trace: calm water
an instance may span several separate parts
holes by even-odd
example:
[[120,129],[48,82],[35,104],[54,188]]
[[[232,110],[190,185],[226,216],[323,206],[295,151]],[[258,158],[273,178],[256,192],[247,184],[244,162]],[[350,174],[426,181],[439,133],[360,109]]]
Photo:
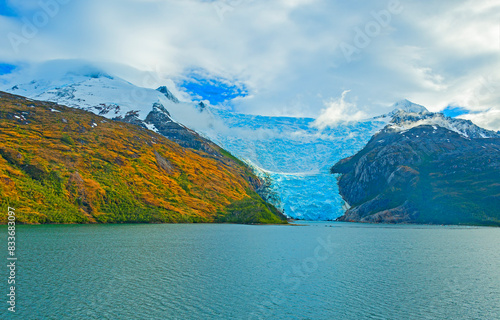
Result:
[[[0,319],[148,319],[500,319],[500,228],[475,228],[423,226],[384,226],[341,223],[308,223],[307,226],[180,225],[25,226],[18,227],[18,280],[16,317],[7,314],[5,301],[0,311]],[[2,280],[4,295],[8,293],[6,281]],[[7,279],[7,270],[3,267],[2,278]],[[7,230],[3,227],[0,231],[5,235]]]

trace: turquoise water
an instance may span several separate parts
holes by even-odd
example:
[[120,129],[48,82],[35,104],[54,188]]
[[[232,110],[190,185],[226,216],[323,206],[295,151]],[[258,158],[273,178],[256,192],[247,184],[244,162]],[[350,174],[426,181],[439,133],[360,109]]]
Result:
[[[17,312],[15,316],[8,315],[5,301],[0,311],[0,319],[397,319],[500,319],[500,228],[480,228],[425,226],[396,226],[317,222],[299,226],[257,226],[194,224],[188,225],[18,226]],[[7,268],[3,268],[2,277],[7,280]],[[3,288],[4,296],[8,293],[5,279]],[[0,231],[6,235],[4,226]]]

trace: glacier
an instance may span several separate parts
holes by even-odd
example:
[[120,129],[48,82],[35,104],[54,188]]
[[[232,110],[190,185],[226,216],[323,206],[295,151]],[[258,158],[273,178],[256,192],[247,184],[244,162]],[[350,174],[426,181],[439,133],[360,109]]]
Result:
[[[331,166],[342,159],[353,155],[363,148],[374,134],[389,124],[392,129],[403,132],[416,125],[429,124],[440,126],[459,133],[467,137],[499,137],[499,133],[480,128],[466,120],[449,118],[439,113],[431,113],[424,107],[405,100],[395,103],[391,113],[362,121],[341,122],[319,129],[312,118],[276,117],[242,114],[208,104],[180,101],[163,85],[156,90],[140,87],[96,68],[84,64],[71,68],[57,64],[42,66],[38,72],[21,76],[11,75],[0,77],[0,90],[38,100],[46,100],[86,110],[110,119],[125,119],[131,115],[146,128],[153,131],[158,131],[155,125],[146,121],[146,117],[153,111],[164,110],[165,118],[195,131],[216,143],[247,163],[266,181],[268,200],[281,209],[289,218],[309,220],[334,220],[344,213],[346,205],[339,193],[335,175],[330,174]],[[58,72],[50,72],[57,66]]]
[[273,204],[282,209],[287,216],[294,219],[313,220],[334,220],[345,212],[345,204],[339,193],[335,176],[329,172],[332,164],[343,158],[353,155],[364,147],[371,137],[388,123],[390,117],[383,117],[356,122],[339,123],[334,126],[320,130],[314,126],[314,118],[272,117],[241,114],[215,108],[208,109],[215,119],[220,119],[230,130],[221,132],[216,130],[199,130],[206,136],[233,154],[246,162],[271,179],[270,188],[277,197]]

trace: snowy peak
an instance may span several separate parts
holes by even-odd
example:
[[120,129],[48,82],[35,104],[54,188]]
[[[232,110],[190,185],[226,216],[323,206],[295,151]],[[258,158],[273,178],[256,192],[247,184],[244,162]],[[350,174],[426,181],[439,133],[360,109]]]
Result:
[[436,113],[428,111],[424,106],[417,104],[405,99],[395,103],[393,106],[394,110],[388,114],[384,115],[385,118],[390,117],[391,119],[387,128],[394,131],[404,132],[413,128],[423,125],[438,126],[457,133],[466,138],[472,139],[483,138],[496,138],[500,137],[500,134],[493,131],[481,128],[476,125],[469,120],[448,117],[441,113]]
[[152,109],[153,112],[161,112],[165,114],[170,117],[170,114],[166,108],[160,103],[157,102],[153,104]]
[[160,87],[156,89],[156,90],[165,95],[165,97],[175,103],[179,103],[179,101],[166,86],[160,86]]
[[403,132],[422,125],[438,126],[457,133],[466,138],[476,139],[481,138],[496,138],[500,137],[500,134],[493,131],[481,128],[474,124],[469,120],[453,118],[448,117],[441,113],[424,112],[416,113],[408,113],[403,111],[399,111],[393,115],[388,127],[391,130]]
[[416,104],[406,99],[399,101],[392,105],[393,111],[388,115],[393,115],[401,111],[408,113],[426,113],[430,112],[423,106],[418,104]]
[[199,111],[202,112],[206,109],[206,105],[202,102],[198,103],[200,104],[196,104],[198,105],[196,106]]
[[111,119],[118,118],[124,119],[133,114],[143,121],[152,109],[153,104],[158,103],[168,108],[180,102],[165,86],[158,88],[158,90],[139,87],[121,78],[109,74],[99,69],[86,66],[69,66],[66,70],[64,62],[62,65],[50,64],[56,71],[51,73],[43,68],[48,73],[44,74],[37,72],[33,73],[33,79],[23,75],[19,75],[10,79],[0,87],[0,89],[10,93],[21,95],[36,100],[49,101],[86,110]]
[[[44,66],[45,73],[33,73],[26,75],[18,74],[2,80],[7,80],[0,84],[0,89],[12,93],[25,96],[34,100],[48,101],[71,107],[82,109],[116,121],[121,121],[137,125],[159,133],[183,147],[205,152],[216,157],[220,156],[218,148],[209,141],[187,127],[200,124],[205,125],[208,116],[200,116],[200,112],[193,103],[181,103],[166,86],[161,86],[157,89],[139,87],[117,76],[108,74],[98,68],[76,65],[59,62],[50,64],[50,68]],[[51,68],[58,72],[50,72]],[[187,126],[180,124],[184,122]]]

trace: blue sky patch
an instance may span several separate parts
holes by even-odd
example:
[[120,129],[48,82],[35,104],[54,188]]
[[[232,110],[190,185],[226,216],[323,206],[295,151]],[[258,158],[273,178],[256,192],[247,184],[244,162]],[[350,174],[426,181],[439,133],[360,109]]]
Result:
[[461,107],[447,106],[442,112],[444,115],[453,118],[461,115],[470,113],[470,111],[465,109]]
[[13,65],[2,63],[0,63],[0,75],[8,74],[12,72],[16,67]]
[[202,70],[193,70],[188,72],[184,79],[176,83],[178,87],[182,88],[185,91],[190,94],[193,100],[208,100],[213,105],[223,104],[224,103],[234,99],[234,98],[247,96],[248,92],[244,85],[237,81],[233,81],[222,77],[211,75]]
[[11,6],[8,5],[7,1],[4,0],[0,0],[0,16],[7,16],[14,17],[19,15],[13,10]]

